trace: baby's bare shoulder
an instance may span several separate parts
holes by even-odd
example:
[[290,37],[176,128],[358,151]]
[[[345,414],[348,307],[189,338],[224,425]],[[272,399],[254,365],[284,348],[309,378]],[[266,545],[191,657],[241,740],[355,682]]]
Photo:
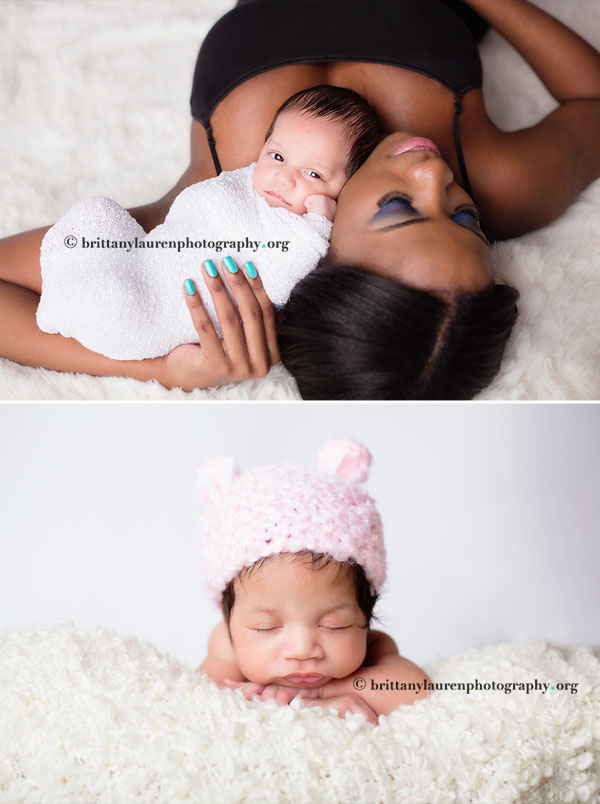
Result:
[[389,635],[377,630],[370,629],[367,638],[367,654],[365,660],[366,665],[379,660],[385,656],[398,656],[399,652],[396,643]]
[[216,658],[227,661],[233,662],[237,661],[225,621],[221,620],[214,628],[208,640],[208,656],[212,658]]

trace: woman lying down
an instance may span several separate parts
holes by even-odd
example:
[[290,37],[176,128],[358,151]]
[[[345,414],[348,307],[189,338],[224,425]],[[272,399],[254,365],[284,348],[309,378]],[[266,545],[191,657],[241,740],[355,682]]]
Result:
[[201,471],[201,524],[200,537],[205,584],[224,616],[209,638],[208,655],[199,669],[220,685],[240,689],[248,700],[254,696],[286,705],[300,695],[308,705],[335,709],[341,717],[347,712],[362,712],[370,723],[377,724],[379,715],[426,697],[430,680],[422,669],[400,655],[392,638],[370,627],[375,603],[385,579],[385,553],[381,522],[372,498],[363,489],[372,457],[365,447],[345,437],[329,440],[320,451],[317,468],[287,464],[262,466],[241,475],[233,459],[216,458],[204,464]]

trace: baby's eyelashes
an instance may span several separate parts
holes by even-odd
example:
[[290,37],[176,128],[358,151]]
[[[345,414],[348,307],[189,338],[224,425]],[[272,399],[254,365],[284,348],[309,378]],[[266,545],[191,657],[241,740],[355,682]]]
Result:
[[339,626],[333,626],[321,625],[320,627],[330,631],[341,631],[346,630],[352,627],[351,625]]
[[265,627],[251,627],[250,630],[251,630],[258,633],[264,633],[273,632],[280,629],[279,628],[282,626],[269,626]]

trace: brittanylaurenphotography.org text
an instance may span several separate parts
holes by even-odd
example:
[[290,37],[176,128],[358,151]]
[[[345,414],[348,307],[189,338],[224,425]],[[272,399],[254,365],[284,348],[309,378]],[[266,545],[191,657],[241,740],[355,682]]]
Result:
[[89,239],[84,236],[78,237],[72,234],[64,237],[64,246],[70,249],[78,247],[84,249],[120,249],[129,252],[135,249],[176,249],[178,253],[185,249],[203,249],[218,253],[225,250],[234,251],[250,250],[256,252],[261,248],[268,249],[277,249],[287,253],[291,241],[275,240],[263,241],[251,239],[247,237],[243,240],[212,240],[200,239],[192,240],[188,237],[183,240],[155,240],[135,237],[131,240],[116,240],[97,238]]

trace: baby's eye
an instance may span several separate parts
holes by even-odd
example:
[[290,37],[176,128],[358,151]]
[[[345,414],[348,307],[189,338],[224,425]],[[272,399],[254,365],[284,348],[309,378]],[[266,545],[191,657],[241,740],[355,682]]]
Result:
[[273,159],[277,161],[283,162],[284,158],[280,153],[276,152],[269,152],[269,156]]
[[350,629],[351,625],[339,626],[332,626],[322,625],[321,627],[327,629],[325,630],[334,631],[338,631]]
[[313,170],[308,169],[306,172],[311,178],[319,179],[323,178],[318,173]]

